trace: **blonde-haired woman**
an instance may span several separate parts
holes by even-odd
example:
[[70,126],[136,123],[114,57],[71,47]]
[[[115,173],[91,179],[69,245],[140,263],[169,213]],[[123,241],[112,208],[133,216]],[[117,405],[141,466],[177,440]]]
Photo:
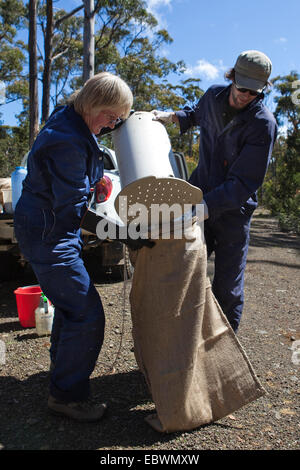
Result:
[[128,117],[133,101],[132,94],[127,84],[121,78],[106,72],[96,75],[86,82],[82,89],[72,95],[67,105],[57,107],[37,137],[28,157],[28,174],[23,184],[23,190],[15,211],[15,230],[21,251],[31,264],[42,290],[56,308],[52,330],[50,355],[52,368],[48,406],[51,411],[82,421],[100,420],[106,408],[106,404],[94,405],[90,401],[89,378],[94,369],[103,341],[105,320],[102,303],[98,293],[91,281],[81,258],[82,243],[80,235],[80,224],[87,207],[90,188],[103,176],[103,154],[98,145],[95,137],[104,128],[113,128],[118,121]]

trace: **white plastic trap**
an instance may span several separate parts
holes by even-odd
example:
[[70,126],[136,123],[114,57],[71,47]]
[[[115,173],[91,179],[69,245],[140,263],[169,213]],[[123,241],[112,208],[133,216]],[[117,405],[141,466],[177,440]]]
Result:
[[181,220],[186,212],[191,212],[191,205],[200,204],[203,198],[202,191],[184,180],[175,177],[171,163],[172,152],[169,137],[163,124],[153,120],[153,114],[145,112],[136,112],[126,120],[122,126],[113,133],[114,144],[120,175],[122,189],[115,200],[115,208],[121,220],[126,224],[134,223],[141,226],[145,229],[150,226],[162,224],[164,217],[170,220]]
[[137,180],[148,176],[165,177],[174,177],[174,173],[171,162],[174,159],[168,134],[163,124],[153,120],[153,114],[148,112],[135,112],[117,129],[112,133],[113,141],[120,174],[121,188]]

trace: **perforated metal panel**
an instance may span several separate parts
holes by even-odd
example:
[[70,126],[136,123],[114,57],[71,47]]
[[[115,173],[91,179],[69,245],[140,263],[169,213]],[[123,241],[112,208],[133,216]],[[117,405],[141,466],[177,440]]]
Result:
[[200,204],[203,198],[202,191],[198,188],[183,180],[175,178],[158,178],[150,176],[135,181],[124,187],[118,195],[115,201],[115,208],[121,219],[125,224],[130,222],[135,218],[140,206],[140,212],[147,212],[150,214],[155,205],[165,205],[170,208],[173,206],[175,210],[174,217],[180,212],[183,216],[185,211],[190,209],[190,205]]

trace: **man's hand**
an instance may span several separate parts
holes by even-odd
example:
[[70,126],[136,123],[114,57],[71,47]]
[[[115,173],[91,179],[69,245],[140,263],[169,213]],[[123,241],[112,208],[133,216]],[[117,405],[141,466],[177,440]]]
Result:
[[165,112],[156,110],[152,110],[154,111],[151,111],[153,115],[153,120],[155,120],[159,121],[163,123],[169,123],[173,122],[173,116],[175,116],[175,113],[173,112]]
[[193,206],[192,213],[193,216],[197,216],[198,222],[202,222],[208,219],[209,217],[208,207],[204,199],[203,199],[201,203],[196,205],[197,206]]

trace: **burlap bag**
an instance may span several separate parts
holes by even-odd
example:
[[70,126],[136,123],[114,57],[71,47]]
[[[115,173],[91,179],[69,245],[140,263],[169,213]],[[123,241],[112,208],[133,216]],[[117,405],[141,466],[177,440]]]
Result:
[[133,330],[134,348],[137,364],[143,373],[152,395],[157,415],[148,416],[148,423],[159,432],[168,432],[189,430],[224,417],[263,395],[265,391],[259,382],[243,349],[212,293],[207,273],[206,247],[202,240],[200,226],[194,223],[188,234],[189,242],[185,239],[157,240],[155,246],[151,249],[144,247],[135,254],[136,258],[132,258],[135,268],[130,296]]

